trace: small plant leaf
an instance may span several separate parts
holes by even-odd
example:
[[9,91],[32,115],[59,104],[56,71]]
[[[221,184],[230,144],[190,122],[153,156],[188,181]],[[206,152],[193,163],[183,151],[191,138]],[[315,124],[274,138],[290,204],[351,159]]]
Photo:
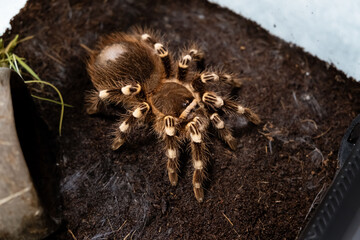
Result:
[[0,55],[4,47],[4,43],[2,38],[0,38],[0,52],[1,50]]
[[16,59],[23,68],[33,77],[37,80],[43,82],[35,72],[24,62],[21,58],[14,54],[13,54]]
[[21,74],[21,72],[18,67],[17,61],[14,54],[13,56],[12,54],[13,60],[13,62],[16,68],[17,69],[15,69],[19,76],[24,80]]
[[7,53],[9,53],[16,47],[19,35],[17,34],[14,39],[10,41],[10,42],[6,47],[4,51],[5,55]]
[[10,57],[7,53],[5,54],[7,58],[7,63],[11,66],[8,68],[12,69],[15,69],[15,66],[14,66]]

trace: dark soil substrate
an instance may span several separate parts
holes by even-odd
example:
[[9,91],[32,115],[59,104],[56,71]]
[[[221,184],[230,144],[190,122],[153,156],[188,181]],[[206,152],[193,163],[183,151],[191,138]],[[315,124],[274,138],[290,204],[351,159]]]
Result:
[[[306,218],[313,203],[328,187],[337,169],[337,153],[341,138],[349,124],[359,111],[360,102],[357,96],[360,86],[330,65],[271,35],[254,23],[225,9],[203,1],[119,1],[30,1],[12,22],[12,30],[3,35],[7,41],[18,33],[23,37],[31,35],[36,36],[17,48],[15,53],[26,58],[29,64],[41,77],[57,86],[63,94],[65,102],[76,107],[66,109],[62,136],[58,137],[59,106],[34,99],[38,110],[47,124],[57,145],[56,152],[60,187],[62,226],[49,239],[128,239],[255,239],[294,239],[306,223]],[[242,88],[233,92],[241,102],[255,109],[264,122],[259,126],[245,125],[243,119],[229,118],[228,125],[233,127],[239,144],[236,152],[232,151],[216,137],[211,137],[210,153],[211,161],[210,180],[207,186],[204,203],[200,204],[194,199],[191,182],[192,167],[185,150],[178,187],[171,187],[167,177],[163,147],[147,127],[140,128],[133,137],[133,142],[115,153],[110,150],[109,131],[116,118],[109,116],[87,116],[84,107],[84,92],[92,88],[85,66],[87,54],[81,44],[91,48],[101,35],[115,31],[126,31],[134,25],[148,26],[164,33],[169,41],[169,48],[174,51],[193,41],[200,42],[206,54],[206,63],[211,66],[217,66],[239,74],[244,83]],[[56,98],[56,94],[46,87],[39,93],[37,87],[33,90],[39,95]]]

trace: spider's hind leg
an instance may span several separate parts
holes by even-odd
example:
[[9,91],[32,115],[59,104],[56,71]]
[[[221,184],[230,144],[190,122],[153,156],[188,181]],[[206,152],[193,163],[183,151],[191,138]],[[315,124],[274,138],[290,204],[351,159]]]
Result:
[[128,84],[123,86],[124,87],[111,88],[98,91],[94,90],[90,91],[85,97],[86,107],[86,112],[91,115],[91,114],[95,114],[101,111],[107,105],[112,104],[116,105],[127,100],[128,99],[133,97],[138,94],[141,90],[141,85],[137,83]]
[[95,90],[90,90],[85,96],[85,105],[87,114],[91,115],[94,114],[95,114],[101,111],[105,108],[105,104],[104,103],[99,97],[99,95],[97,91]]
[[166,78],[169,78],[171,74],[172,67],[171,66],[171,59],[168,52],[167,48],[161,43],[157,41],[154,37],[147,33],[143,33],[141,36],[141,40],[147,43],[153,47],[159,57],[160,57],[163,64]]
[[143,119],[146,115],[148,112],[150,108],[148,103],[144,102],[140,103],[139,103],[133,111],[129,113],[126,119],[120,122],[119,121],[118,127],[114,133],[115,137],[113,139],[112,147],[111,145],[112,150],[116,150],[122,146],[125,142],[127,137],[130,133],[132,128],[137,124],[138,120]]

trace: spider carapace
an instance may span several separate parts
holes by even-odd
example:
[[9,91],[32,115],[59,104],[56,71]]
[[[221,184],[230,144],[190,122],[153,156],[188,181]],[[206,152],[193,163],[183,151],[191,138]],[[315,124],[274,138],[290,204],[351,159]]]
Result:
[[121,118],[114,132],[111,148],[115,151],[124,144],[134,128],[141,120],[149,123],[164,143],[168,174],[171,185],[175,186],[178,180],[180,148],[186,143],[190,144],[192,162],[194,170],[192,183],[195,196],[198,202],[202,202],[204,198],[203,184],[206,177],[206,170],[208,159],[206,144],[207,132],[211,123],[217,132],[219,137],[235,151],[236,141],[222,118],[222,114],[238,114],[255,124],[260,124],[260,119],[252,110],[241,105],[227,97],[223,97],[210,89],[213,84],[223,85],[228,84],[235,86],[239,85],[239,80],[231,74],[209,71],[204,68],[204,53],[194,45],[183,51],[178,61],[174,62],[171,55],[161,41],[159,36],[151,31],[137,29],[129,33],[116,33],[103,37],[91,52],[87,66],[88,72],[95,89],[87,95],[87,113],[92,114],[101,111],[101,105],[122,105],[128,110],[127,115]]

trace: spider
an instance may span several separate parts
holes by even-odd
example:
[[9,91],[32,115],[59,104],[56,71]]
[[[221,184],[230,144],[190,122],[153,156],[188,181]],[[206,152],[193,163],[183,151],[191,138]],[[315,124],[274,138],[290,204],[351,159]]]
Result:
[[185,143],[190,144],[191,157],[194,170],[192,180],[195,197],[199,203],[204,199],[203,183],[207,176],[206,172],[208,157],[205,141],[210,124],[218,132],[218,136],[234,150],[236,149],[236,141],[231,132],[224,123],[223,115],[233,113],[243,116],[249,121],[255,124],[261,123],[259,117],[250,109],[241,105],[227,97],[223,97],[213,91],[207,90],[215,83],[219,85],[228,84],[235,86],[239,84],[239,80],[231,74],[209,71],[204,68],[204,54],[195,44],[183,51],[179,60],[174,63],[173,58],[163,43],[159,41],[160,37],[155,32],[137,29],[129,33],[115,33],[102,37],[94,49],[90,51],[87,69],[92,82],[96,90],[91,91],[86,98],[87,104],[86,110],[88,114],[94,114],[99,112],[102,106],[112,105],[114,106],[123,105],[127,111],[126,115],[116,124],[111,146],[112,150],[117,150],[124,144],[136,125],[143,121],[150,124],[165,146],[165,154],[167,158],[167,171],[171,185],[177,185],[178,179],[180,147]]

